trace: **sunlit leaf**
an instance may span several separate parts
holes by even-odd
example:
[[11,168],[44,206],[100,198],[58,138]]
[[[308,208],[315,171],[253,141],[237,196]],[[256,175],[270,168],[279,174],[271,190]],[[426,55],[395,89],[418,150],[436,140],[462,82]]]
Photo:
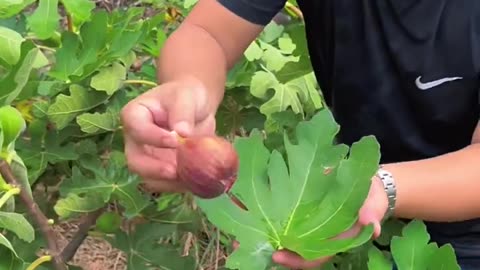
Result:
[[58,200],[54,207],[55,212],[63,219],[67,219],[88,213],[99,209],[105,205],[105,203],[100,196],[96,196],[96,194],[86,195],[82,197],[74,193],[69,193],[66,197]]
[[60,17],[58,10],[58,0],[39,0],[39,4],[33,13],[27,18],[29,27],[36,35],[40,39],[45,39],[49,38],[54,35],[55,31],[59,25]]
[[122,64],[118,63],[113,63],[111,66],[105,67],[99,70],[98,74],[92,77],[90,86],[95,89],[99,91],[105,91],[109,95],[113,95],[121,86],[126,78],[126,74],[127,70]]
[[91,17],[92,10],[95,8],[95,2],[91,0],[61,0],[62,3],[65,7],[68,13],[72,15],[72,19],[77,23],[82,23],[89,20]]
[[26,219],[23,215],[17,213],[13,213],[3,212],[0,211],[0,228],[2,228],[13,232],[21,239],[27,242],[33,242],[35,235],[34,230],[32,226]]

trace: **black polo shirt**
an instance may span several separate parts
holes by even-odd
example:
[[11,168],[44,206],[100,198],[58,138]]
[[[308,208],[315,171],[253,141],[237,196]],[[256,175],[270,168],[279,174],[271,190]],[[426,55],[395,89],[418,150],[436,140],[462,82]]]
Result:
[[[406,161],[433,157],[457,150],[469,145],[480,116],[479,93],[480,43],[480,0],[459,1],[437,0],[297,0],[305,18],[306,31],[311,59],[320,87],[341,128],[339,138],[341,142],[351,144],[365,135],[375,134],[381,145],[382,162]],[[447,224],[439,223],[427,223],[432,239],[440,243],[452,243],[461,261],[476,260],[480,265],[480,220]],[[236,14],[254,23],[266,25],[285,5],[285,0],[219,0],[223,5]]]

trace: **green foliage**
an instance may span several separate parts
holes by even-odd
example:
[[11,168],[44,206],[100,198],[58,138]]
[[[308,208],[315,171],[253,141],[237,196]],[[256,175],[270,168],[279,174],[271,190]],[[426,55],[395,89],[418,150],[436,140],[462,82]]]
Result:
[[386,257],[382,252],[375,247],[371,247],[369,251],[369,258],[368,265],[370,270],[392,270],[392,259],[399,270],[432,270],[437,269],[460,270],[460,266],[457,264],[454,251],[451,245],[447,244],[440,247],[434,242],[430,242],[430,238],[427,232],[426,227],[420,220],[413,220],[402,229],[402,236],[395,236],[392,238],[391,251],[391,258]]
[[231,192],[247,207],[248,211],[243,211],[232,202],[227,195],[211,200],[199,200],[198,204],[214,224],[223,230],[234,235],[241,244],[240,248],[227,260],[227,267],[234,269],[266,269],[272,251],[281,248],[292,250],[310,260],[343,252],[367,242],[373,233],[373,226],[367,226],[356,238],[337,240],[331,239],[354,225],[360,208],[369,191],[371,179],[375,172],[379,161],[379,147],[373,137],[366,137],[352,146],[348,159],[348,149],[347,145],[332,145],[333,139],[339,129],[328,110],[322,110],[309,121],[300,123],[296,129],[296,145],[285,137],[285,145],[288,158],[285,162],[278,151],[269,152],[262,142],[261,134],[255,132],[248,138],[238,139],[235,144],[240,160],[240,168],[237,181]]
[[[366,136],[350,147],[333,144],[339,128],[325,104],[310,64],[302,20],[286,9],[293,21],[285,25],[269,24],[228,74],[225,96],[216,116],[218,134],[234,139],[241,161],[239,179],[231,192],[249,208],[245,212],[225,196],[210,200],[195,199],[189,194],[165,194],[155,197],[141,191],[139,177],[128,171],[123,150],[123,136],[119,113],[125,104],[156,85],[155,57],[159,56],[164,42],[198,1],[192,0],[142,0],[126,8],[111,7],[107,9],[90,0],[2,0],[0,4],[0,156],[10,167],[20,186],[13,186],[0,177],[0,269],[25,269],[38,259],[39,251],[47,246],[45,238],[19,198],[20,187],[39,204],[39,208],[53,223],[66,222],[107,209],[91,226],[92,232],[126,253],[128,269],[265,269],[272,264],[270,255],[276,250],[287,247],[310,259],[339,253],[324,269],[382,269],[390,267],[394,258],[400,269],[458,269],[452,247],[428,244],[428,234],[420,221],[409,224],[402,232],[403,224],[391,222],[384,225],[380,239],[369,241],[373,229],[369,225],[355,238],[339,240],[331,239],[355,223],[358,211],[368,191],[370,180],[378,163],[380,147],[372,136]],[[232,252],[231,241],[235,238],[241,242],[240,248]],[[391,247],[391,253],[373,248],[373,244]],[[47,262],[35,269],[53,269]],[[407,264],[413,259],[415,266]]]

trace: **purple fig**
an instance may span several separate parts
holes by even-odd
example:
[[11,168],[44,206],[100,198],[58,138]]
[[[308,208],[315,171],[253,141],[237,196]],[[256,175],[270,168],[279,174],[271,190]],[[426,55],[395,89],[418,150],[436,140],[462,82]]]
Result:
[[183,182],[187,189],[197,196],[206,199],[218,197],[224,193],[228,192],[236,181],[239,164],[238,156],[232,144],[223,138],[216,136],[201,136],[203,137],[179,138],[180,144],[177,150],[177,171],[179,180]]

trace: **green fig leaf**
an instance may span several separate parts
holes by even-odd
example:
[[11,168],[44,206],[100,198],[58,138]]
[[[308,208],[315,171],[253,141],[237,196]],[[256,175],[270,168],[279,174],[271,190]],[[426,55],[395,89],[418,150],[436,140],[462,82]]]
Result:
[[458,265],[454,251],[450,244],[440,247],[439,248],[435,242],[431,242],[430,236],[424,223],[419,220],[414,220],[403,227],[401,236],[393,236],[391,242],[391,248],[392,256],[399,270],[414,270],[437,269],[460,270],[460,266]]
[[255,131],[249,137],[237,139],[234,144],[239,156],[240,164],[237,181],[230,192],[249,210],[243,210],[226,194],[213,199],[196,198],[198,204],[212,223],[225,232],[234,235],[241,245],[227,260],[227,266],[236,269],[265,269],[271,264],[270,257],[275,250],[284,248],[294,251],[309,260],[337,254],[359,246],[370,240],[373,233],[373,226],[369,225],[363,228],[358,236],[345,239],[332,239],[353,226],[358,218],[358,212],[368,194],[373,176],[377,170],[380,158],[379,145],[373,136],[365,136],[351,146],[350,151],[348,145],[333,143],[339,128],[330,111],[323,108],[311,120],[300,123],[296,129],[296,137],[292,139],[285,136],[286,159],[277,151],[270,152],[264,145],[262,133]]
[[34,228],[27,220],[23,215],[16,213],[4,212],[0,211],[0,228],[8,230],[15,233],[19,238],[27,242],[31,242],[34,240],[35,236]]
[[17,255],[16,251],[9,240],[1,233],[0,234],[0,245],[2,245],[6,247],[17,257],[18,257],[18,253]]

